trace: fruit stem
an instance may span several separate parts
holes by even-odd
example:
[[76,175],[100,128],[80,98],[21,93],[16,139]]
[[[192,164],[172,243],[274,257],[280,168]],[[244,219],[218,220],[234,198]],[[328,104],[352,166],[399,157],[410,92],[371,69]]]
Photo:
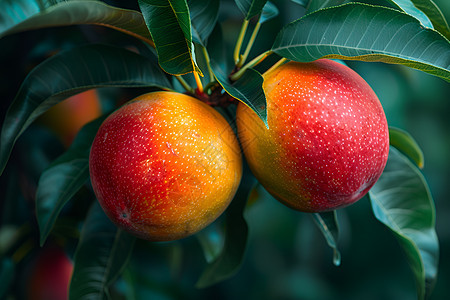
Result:
[[215,85],[216,87],[217,81],[216,82],[215,80],[210,82],[205,86],[204,91],[204,93],[209,94],[210,94],[210,92]]
[[248,57],[257,35],[261,26],[261,23],[258,21],[256,24],[251,36],[247,44],[247,46],[245,50],[243,55],[241,55],[239,60],[237,64],[236,65],[239,69],[243,65]]
[[194,75],[197,86],[197,90],[201,93],[203,93],[203,86],[199,75],[197,71],[196,73],[194,70]]
[[265,72],[264,74],[266,74],[270,72],[278,67],[284,63],[287,59],[285,58],[281,58],[278,62],[273,65],[266,71]]
[[175,77],[183,87],[186,91],[192,94],[194,94],[194,89],[180,76],[179,75],[175,76]]
[[249,20],[244,20],[237,40],[234,52],[234,61],[236,65],[239,62],[240,58],[240,52],[245,35],[249,22]]
[[263,60],[273,53],[272,49],[267,51],[261,54],[252,60],[243,67],[238,71],[230,76],[231,81],[235,81],[239,79],[244,74],[247,69],[255,66],[262,62]]

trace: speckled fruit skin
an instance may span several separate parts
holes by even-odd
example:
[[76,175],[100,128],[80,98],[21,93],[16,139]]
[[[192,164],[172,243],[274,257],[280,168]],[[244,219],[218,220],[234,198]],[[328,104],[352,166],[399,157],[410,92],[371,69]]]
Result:
[[120,108],[108,117],[101,126],[94,140],[90,154],[90,171],[92,186],[99,202],[105,212],[114,223],[125,230],[141,238],[153,241],[166,241],[180,239],[200,231],[216,219],[226,208],[234,196],[242,176],[242,162],[240,149],[236,136],[227,122],[218,112],[204,103],[187,95],[171,92],[153,92],[139,97]]
[[350,205],[363,197],[378,179],[386,164],[389,148],[388,126],[384,112],[378,98],[368,84],[356,73],[348,67],[330,60],[323,59],[310,63],[289,62],[265,74],[263,86],[267,100],[267,107],[269,130],[265,127],[262,121],[245,105],[239,104],[237,112],[238,133],[245,156],[253,173],[265,188],[279,201],[296,210],[307,212],[324,212]]

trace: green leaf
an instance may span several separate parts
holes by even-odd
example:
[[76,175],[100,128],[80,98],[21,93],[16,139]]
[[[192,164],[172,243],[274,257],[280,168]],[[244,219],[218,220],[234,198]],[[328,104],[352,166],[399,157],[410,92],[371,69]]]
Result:
[[244,166],[244,171],[241,183],[235,196],[225,213],[225,238],[223,248],[221,254],[213,261],[207,265],[196,284],[196,288],[204,288],[210,286],[228,278],[237,272],[242,262],[246,249],[248,233],[248,226],[243,214],[245,209],[248,196],[255,182],[255,178],[251,174],[248,166]]
[[432,22],[429,20],[425,13],[424,13],[415,6],[414,5],[411,0],[389,0],[395,7],[414,17],[420,21],[420,22],[424,27],[433,28]]
[[109,27],[131,35],[141,39],[150,43],[150,36],[141,13],[136,11],[118,8],[111,6],[99,1],[90,0],[66,1],[42,1],[34,0],[30,1],[20,0],[0,2],[0,38],[7,35],[23,31],[48,27],[87,24],[99,25]]
[[423,168],[424,164],[424,157],[423,153],[421,149],[413,137],[407,132],[398,128],[390,127],[389,130],[389,136],[390,144],[413,160],[419,168]]
[[234,66],[231,60],[228,60],[228,55],[222,28],[221,24],[217,23],[209,39],[209,42],[207,46],[207,51],[210,57],[210,60],[215,62],[215,64],[219,66],[221,70],[231,70]]
[[160,65],[163,70],[170,74],[177,75],[182,75],[191,72],[196,72],[202,74],[196,63],[194,56],[194,46],[192,42],[191,21],[188,6],[186,0],[139,0],[138,2],[146,23],[155,45],[158,56],[158,60]]
[[136,239],[122,230],[118,229],[108,218],[104,213],[98,202],[94,202],[85,221],[81,234],[80,240],[75,253],[74,260],[74,268],[69,291],[69,299],[104,299],[108,288],[117,278],[123,271],[130,259],[134,244]]
[[369,61],[376,61],[395,64],[400,64],[429,73],[450,81],[450,42],[433,29],[423,28],[416,19],[404,13],[387,8],[352,3],[336,7],[320,10],[291,23],[284,27],[275,40],[272,50],[276,53],[291,60],[303,62],[309,62],[321,58],[327,58]]
[[13,102],[7,112],[1,131],[0,158],[0,175],[3,171],[13,147],[17,139],[30,124],[41,114],[57,103],[73,95],[89,89],[108,86],[125,87],[143,87],[154,86],[165,88],[171,86],[164,74],[159,68],[148,59],[134,52],[119,48],[103,45],[87,45],[60,53],[43,62],[30,72],[22,84]]
[[278,16],[279,12],[278,8],[272,3],[269,0],[264,6],[262,11],[261,16],[258,22],[262,24]]
[[91,145],[95,137],[97,131],[105,117],[101,117],[83,127],[68,150],[54,161],[42,174],[38,183],[36,195],[36,215],[40,231],[40,244],[43,245],[53,227],[58,216],[64,206],[86,182],[89,178],[89,154]]
[[241,12],[244,14],[246,20],[248,20],[257,15],[261,13],[267,1],[268,0],[235,0],[236,3]]
[[233,83],[230,83],[227,76],[216,62],[212,60],[211,65],[216,79],[223,88],[228,94],[242,102],[251,108],[261,119],[268,128],[267,118],[266,100],[262,86],[263,82],[263,77],[259,72],[253,69],[247,69],[242,77]]
[[333,250],[333,261],[334,265],[339,266],[341,262],[341,256],[337,246],[337,243],[339,235],[339,228],[337,220],[337,215],[335,210],[330,212],[320,213],[316,213],[312,214],[313,219],[318,227],[321,231],[325,238],[328,244]]
[[373,211],[376,218],[392,231],[405,251],[407,258],[415,277],[419,299],[426,299],[431,293],[437,277],[439,254],[439,244],[435,229],[435,207],[426,180],[414,164],[396,149],[391,147],[387,165],[381,177],[369,192]]
[[435,29],[438,31],[448,39],[450,39],[450,28],[442,12],[436,4],[431,0],[410,0],[417,8],[424,12],[431,21]]
[[217,22],[220,2],[219,0],[188,0],[187,2],[188,4],[191,18],[192,38],[194,42],[200,44],[205,47],[207,45],[207,41]]
[[335,6],[343,4],[346,0],[311,0],[307,3],[306,7],[307,9],[307,13],[313,12],[320,9],[328,7]]

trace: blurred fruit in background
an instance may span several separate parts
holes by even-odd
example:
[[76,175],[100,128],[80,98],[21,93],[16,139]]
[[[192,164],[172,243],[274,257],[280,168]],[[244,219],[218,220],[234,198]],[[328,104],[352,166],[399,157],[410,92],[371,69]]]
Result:
[[59,245],[51,245],[43,248],[34,261],[31,266],[29,278],[27,286],[27,300],[65,300],[68,296],[68,288],[73,269],[73,264]]
[[93,89],[75,95],[55,105],[40,117],[38,122],[47,127],[55,133],[66,147],[69,146],[80,129],[87,123],[100,116],[102,111],[97,90]]

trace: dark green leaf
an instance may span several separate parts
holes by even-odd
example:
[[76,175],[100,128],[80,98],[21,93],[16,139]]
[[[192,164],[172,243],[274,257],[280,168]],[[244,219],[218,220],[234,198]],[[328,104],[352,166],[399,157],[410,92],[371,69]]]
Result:
[[133,10],[129,10],[113,7],[99,1],[42,1],[34,0],[30,1],[20,0],[0,2],[0,37],[10,34],[28,30],[49,27],[84,24],[90,24],[106,26],[121,31],[139,38],[146,41],[150,41],[150,36],[141,13]]
[[351,3],[314,12],[286,26],[278,35],[272,49],[276,53],[289,59],[304,62],[313,61],[320,58],[333,58],[353,60],[374,61],[397,64],[402,64],[409,67],[418,69],[450,81],[450,42],[436,31],[422,27],[417,19],[399,11],[387,8]]
[[42,174],[39,180],[36,195],[36,215],[40,231],[40,244],[43,245],[53,227],[56,220],[60,212],[64,206],[86,182],[89,177],[89,153],[91,144],[95,137],[97,131],[105,117],[101,117],[83,127],[68,150],[54,161]]
[[264,5],[259,22],[262,24],[276,17],[279,13],[278,9],[274,4],[269,1]]
[[306,7],[307,9],[307,13],[313,12],[320,9],[328,7],[335,6],[343,4],[346,0],[310,0],[307,5]]
[[8,291],[14,278],[15,269],[15,265],[11,258],[7,257],[3,257],[1,260],[0,265],[0,298],[2,299],[6,299],[6,294]]
[[450,39],[450,28],[443,14],[437,5],[431,0],[410,0],[417,8],[424,12],[431,21],[435,29],[438,31],[448,39]]
[[194,55],[194,46],[192,42],[191,21],[188,6],[186,0],[174,1],[176,0],[139,0],[138,2],[146,23],[151,35],[157,51],[159,64],[163,70],[170,74],[179,75],[185,74],[191,72],[197,72],[201,75],[201,72],[197,66]]
[[0,175],[5,167],[12,149],[17,139],[30,124],[41,114],[57,103],[73,95],[92,88],[109,86],[128,87],[140,87],[155,86],[163,88],[171,86],[164,74],[159,68],[146,58],[131,51],[106,45],[88,45],[57,54],[44,62],[31,71],[22,84],[13,102],[9,108],[2,127],[0,150]]
[[419,168],[423,168],[424,164],[424,156],[422,150],[412,136],[407,132],[403,130],[397,128],[389,127],[389,135],[390,145],[394,146],[398,150],[406,155],[416,163]]
[[209,39],[209,42],[207,46],[207,50],[211,60],[215,62],[219,66],[221,70],[231,70],[234,66],[228,58],[227,52],[227,48],[225,44],[222,28],[220,23],[217,23]]
[[267,1],[268,0],[235,0],[236,3],[238,7],[244,15],[246,20],[248,20],[257,15],[260,14],[263,8]]
[[324,236],[328,244],[333,250],[333,263],[337,266],[339,266],[341,262],[341,256],[337,246],[337,243],[339,235],[339,228],[337,220],[337,215],[335,210],[330,212],[321,213],[317,213],[311,214],[316,224],[319,228]]
[[193,41],[202,45],[202,46],[206,46],[207,42],[209,36],[213,30],[217,22],[220,2],[219,0],[188,0],[188,5],[189,7],[192,25],[192,37]]
[[124,270],[131,256],[135,240],[134,237],[119,229],[112,223],[104,213],[98,202],[94,202],[85,221],[81,234],[80,240],[75,253],[74,260],[74,268],[69,291],[69,299],[104,299],[108,288]]
[[376,218],[390,229],[397,238],[404,250],[415,277],[419,299],[424,299],[430,295],[434,286],[437,277],[439,254],[439,244],[435,229],[435,210],[434,203],[425,179],[419,170],[402,153],[391,147],[387,165],[381,177],[369,192],[373,211]]
[[250,107],[261,119],[268,128],[267,119],[266,100],[262,86],[263,82],[263,78],[260,73],[253,69],[248,69],[243,76],[233,83],[230,83],[227,77],[218,64],[211,60],[211,66],[213,70],[215,78],[227,93]]
[[247,166],[245,166],[243,177],[235,197],[228,208],[225,213],[225,239],[222,251],[217,259],[207,265],[196,284],[196,287],[203,288],[210,286],[228,278],[237,272],[242,262],[246,248],[248,232],[248,226],[243,214],[245,209],[248,196],[254,184],[255,180],[251,175]]

